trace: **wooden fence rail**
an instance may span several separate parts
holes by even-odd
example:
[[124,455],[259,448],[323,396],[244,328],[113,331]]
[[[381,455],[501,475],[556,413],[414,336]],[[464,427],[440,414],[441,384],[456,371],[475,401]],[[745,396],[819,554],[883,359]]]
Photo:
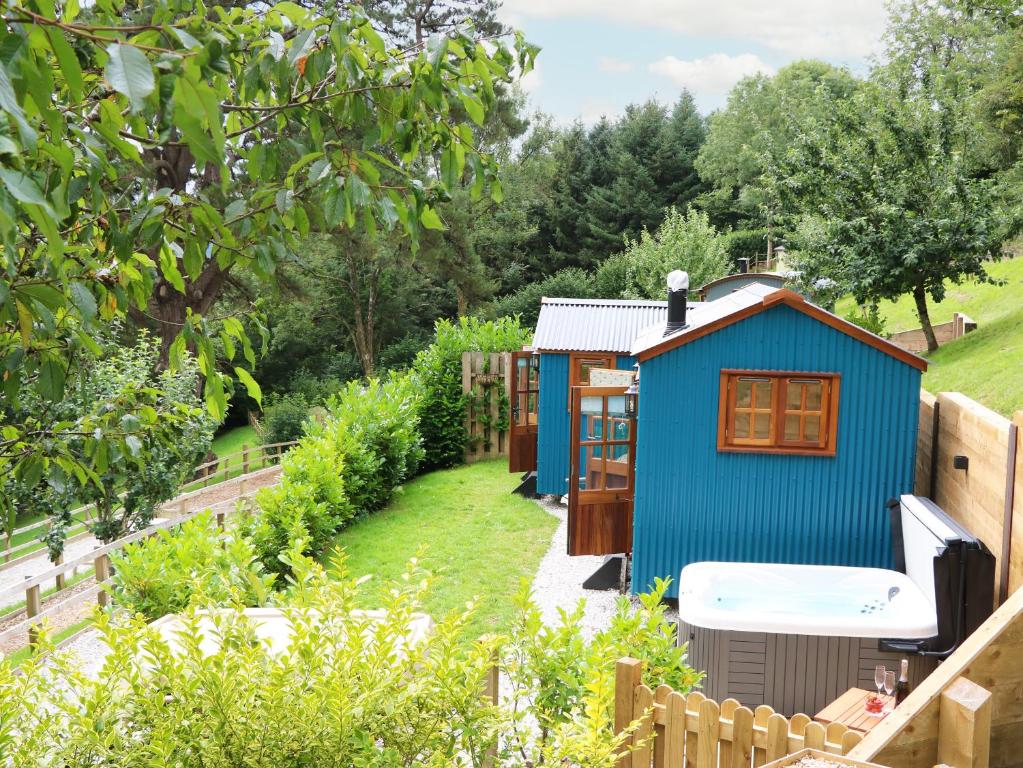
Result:
[[641,682],[642,662],[627,658],[619,661],[616,670],[615,707],[615,728],[621,734],[633,723],[640,721],[625,745],[631,750],[621,760],[621,768],[755,768],[807,747],[841,755],[850,751],[861,739],[861,734],[835,722],[826,727],[800,713],[788,719],[764,704],[751,711],[732,698],[718,703],[697,692],[685,695],[664,684],[652,690]]
[[[25,602],[24,620],[0,632],[0,643],[20,634],[26,635],[29,645],[36,642],[40,620],[93,597],[101,607],[108,607],[111,597],[106,588],[110,582],[112,573],[110,555],[121,550],[126,546],[174,528],[208,510],[213,512],[217,528],[221,530],[226,526],[226,512],[236,507],[238,501],[246,500],[256,492],[252,491],[211,505],[197,508],[172,519],[166,519],[68,561],[62,561],[45,571],[0,591],[0,605],[12,603],[22,596]],[[53,581],[58,584],[58,594],[66,582],[67,573],[92,566],[97,584],[83,591],[66,598],[53,598],[43,609],[41,589],[46,582]],[[8,617],[14,616],[19,612],[12,612]]]
[[[196,476],[184,483],[179,490],[179,498],[231,479],[278,463],[288,448],[297,445],[297,440],[250,447],[244,444],[242,450],[199,465],[194,471]],[[43,520],[5,533],[6,545],[2,555],[4,561],[0,566],[0,571],[16,566],[37,555],[44,549],[38,536],[12,547],[13,538],[22,534],[38,531],[40,535],[50,528],[51,520]],[[79,540],[89,535],[88,526],[95,505],[89,504],[71,511],[72,517],[78,522],[70,527],[66,543]],[[171,506],[170,501],[163,506]]]

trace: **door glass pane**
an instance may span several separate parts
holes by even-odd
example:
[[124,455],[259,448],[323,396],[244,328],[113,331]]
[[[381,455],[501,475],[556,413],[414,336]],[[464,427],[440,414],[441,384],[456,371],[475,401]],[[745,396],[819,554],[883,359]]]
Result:
[[749,413],[736,413],[734,423],[734,434],[736,438],[748,438],[750,431],[750,417]]
[[521,391],[528,389],[529,379],[529,360],[521,358],[516,361],[516,381],[517,389]]
[[770,434],[770,421],[771,417],[769,413],[757,413],[754,418],[754,428],[753,430],[755,439],[767,439]]
[[625,416],[625,395],[613,395],[607,397],[607,411],[609,416],[624,418]]
[[793,382],[788,382],[786,388],[786,408],[790,410],[801,410],[802,406],[802,399],[803,385]]
[[812,382],[805,385],[806,391],[806,410],[813,411],[818,411],[821,409],[822,397],[822,382]]
[[820,431],[820,417],[815,415],[805,417],[804,424],[804,439],[815,442],[819,441]]
[[785,440],[800,440],[800,417],[797,415],[787,415],[785,418],[785,429],[784,436]]
[[606,464],[605,487],[609,489],[620,489],[628,487],[628,446],[620,445],[618,446],[609,446],[609,456]]
[[628,441],[630,438],[630,432],[631,420],[624,418],[615,418],[609,420],[608,440],[621,441]]
[[751,406],[752,381],[740,379],[737,383],[736,398],[736,403],[737,407],[747,408]]
[[582,446],[580,450],[580,471],[579,486],[580,490],[598,490],[603,488],[603,471],[602,446]]
[[525,425],[529,423],[529,396],[524,393],[517,394],[517,414],[516,423],[520,425]]
[[537,393],[531,391],[528,395],[528,423],[535,425],[537,422],[537,414],[538,410]]
[[601,418],[603,414],[603,398],[599,396],[584,396],[581,400],[581,413],[584,415],[593,415]]

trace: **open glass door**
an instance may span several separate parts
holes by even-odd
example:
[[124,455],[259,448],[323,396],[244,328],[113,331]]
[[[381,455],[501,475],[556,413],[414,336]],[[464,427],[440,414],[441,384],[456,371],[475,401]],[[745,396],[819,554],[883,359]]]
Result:
[[594,387],[573,387],[572,408],[571,477],[569,485],[568,531],[568,555],[608,555],[632,552],[632,507],[634,482],[635,420],[626,414],[626,387]]
[[539,377],[538,356],[529,351],[512,352],[511,391],[511,420],[509,432],[509,472],[526,472],[535,471],[537,467],[537,423],[539,391]]

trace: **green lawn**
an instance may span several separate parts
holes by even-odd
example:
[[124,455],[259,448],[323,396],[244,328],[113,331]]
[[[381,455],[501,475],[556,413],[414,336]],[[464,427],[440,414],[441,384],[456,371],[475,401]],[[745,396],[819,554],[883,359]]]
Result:
[[[950,391],[961,392],[1006,416],[1023,407],[1023,278],[1023,255],[988,265],[988,272],[995,279],[1003,281],[1002,285],[983,284],[971,281],[958,286],[949,285],[945,300],[928,305],[933,323],[947,322],[956,311],[964,312],[978,323],[978,330],[944,346],[929,357],[930,365],[923,379],[923,387],[931,392]],[[904,296],[895,302],[881,302],[880,309],[889,333],[920,327],[911,296]],[[853,300],[847,297],[837,304],[836,313],[844,317],[854,310]]]
[[[261,440],[255,429],[250,426],[242,426],[233,428],[217,436],[213,441],[212,450],[218,457],[227,457],[233,454],[240,454],[246,445],[250,450],[249,472],[261,468],[258,449],[261,444]],[[229,479],[242,473],[242,455],[237,455],[229,459],[227,463],[230,469],[226,478],[220,474],[215,480]],[[217,469],[223,470],[223,466]]]
[[347,551],[350,570],[355,575],[371,574],[375,577],[361,587],[365,606],[370,607],[380,582],[400,576],[410,558],[422,554],[421,565],[435,575],[435,582],[425,607],[435,618],[462,607],[474,597],[480,601],[470,630],[473,636],[507,628],[513,615],[511,597],[519,590],[522,580],[532,578],[550,542],[558,521],[533,502],[511,493],[518,482],[518,475],[508,474],[506,461],[497,460],[431,473],[409,483],[388,508],[361,521],[339,535],[336,542]]

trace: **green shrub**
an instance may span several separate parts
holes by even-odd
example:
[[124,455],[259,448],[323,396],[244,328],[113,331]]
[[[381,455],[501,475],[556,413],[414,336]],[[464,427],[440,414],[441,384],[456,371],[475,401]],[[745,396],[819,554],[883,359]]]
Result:
[[622,298],[627,289],[628,273],[628,257],[623,251],[611,255],[601,263],[596,272],[594,277],[595,293],[598,298],[613,299]]
[[117,603],[152,620],[169,613],[177,613],[189,606],[235,602],[248,606],[264,605],[275,579],[265,573],[250,542],[235,531],[221,544],[211,512],[207,511],[185,522],[174,531],[160,531],[157,535],[126,547],[111,556],[114,567],[112,591]]
[[734,270],[738,271],[741,259],[748,259],[751,265],[758,257],[762,259],[766,258],[768,229],[764,228],[755,229],[739,229],[726,232],[721,237]]
[[[96,620],[111,653],[95,680],[78,670],[77,657],[59,652],[24,663],[16,675],[7,660],[0,661],[0,743],[10,766],[180,766],[184,768],[304,768],[308,766],[444,766],[522,768],[536,764],[612,768],[622,756],[622,742],[613,730],[614,661],[625,653],[647,662],[643,681],[652,688],[665,681],[685,693],[699,677],[684,663],[684,649],[675,648],[673,627],[665,619],[655,591],[635,612],[624,598],[609,628],[589,640],[579,626],[580,610],[565,615],[559,624],[545,628],[536,609],[523,596],[521,616],[510,638],[479,640],[464,637],[468,612],[445,616],[419,644],[404,643],[431,579],[415,569],[379,589],[381,611],[376,622],[352,615],[359,587],[338,562],[338,580],[328,580],[322,568],[297,555],[290,556],[296,576],[290,600],[281,607],[294,629],[286,652],[274,655],[254,640],[253,628],[234,610],[213,616],[218,643],[211,649],[183,637],[176,651],[139,618],[117,623],[103,613]],[[496,706],[480,696],[495,653],[509,686]],[[191,613],[184,617],[194,636],[199,626]],[[488,761],[488,749],[496,743],[496,754]]]
[[350,382],[329,400],[322,420],[307,423],[308,434],[283,458],[281,481],[276,487],[261,490],[255,499],[262,512],[248,526],[257,554],[267,570],[286,575],[290,569],[280,556],[301,541],[301,554],[319,557],[328,547],[335,533],[357,517],[382,508],[390,499],[395,488],[416,473],[424,455],[418,430],[417,382],[408,374],[394,374],[384,381]]
[[881,314],[877,305],[861,307],[846,315],[845,319],[866,330],[879,336],[886,337],[888,336],[885,319]]
[[309,418],[312,404],[303,393],[293,392],[274,398],[264,410],[261,425],[261,439],[265,445],[275,444],[297,440],[305,433],[305,424]]
[[531,333],[520,325],[518,318],[506,317],[491,321],[462,317],[455,323],[444,320],[437,320],[434,342],[417,357],[413,370],[419,393],[419,427],[425,452],[424,466],[431,469],[451,466],[463,462],[468,436],[464,424],[467,401],[462,391],[461,364],[462,353],[466,351],[497,352],[518,350],[531,339]]

